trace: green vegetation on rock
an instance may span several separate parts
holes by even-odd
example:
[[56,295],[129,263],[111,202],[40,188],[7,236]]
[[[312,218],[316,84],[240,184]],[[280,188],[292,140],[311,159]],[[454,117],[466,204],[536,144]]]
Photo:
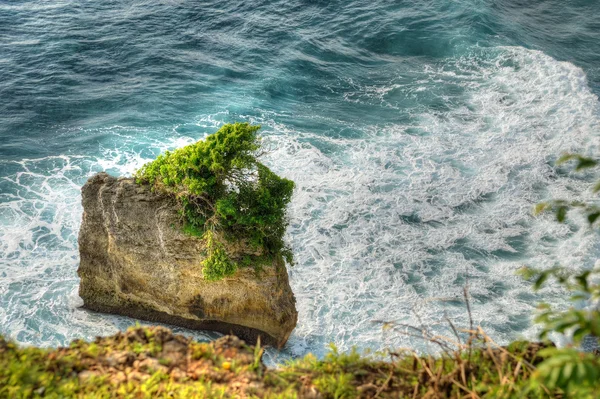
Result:
[[[293,262],[292,252],[282,239],[287,226],[286,209],[293,193],[294,185],[292,181],[278,176],[260,161],[261,141],[257,134],[260,127],[244,123],[223,125],[217,132],[196,143],[159,155],[156,160],[146,164],[136,173],[138,183],[152,184],[154,188],[174,195],[181,205],[181,212],[184,222],[183,229],[185,233],[202,237],[207,242],[207,257],[203,265],[206,279],[217,280],[233,274],[239,265],[253,264],[258,265],[266,263],[276,257],[282,257],[289,263]],[[231,243],[241,243],[249,248],[249,254],[243,259],[233,259],[227,249]]]

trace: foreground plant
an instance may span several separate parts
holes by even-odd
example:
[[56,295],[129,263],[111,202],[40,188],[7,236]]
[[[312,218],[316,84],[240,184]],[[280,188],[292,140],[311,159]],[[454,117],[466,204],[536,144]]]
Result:
[[[0,398],[203,398],[304,398],[337,399],[364,398],[512,398],[519,388],[528,381],[536,364],[541,360],[538,355],[541,346],[528,343],[516,343],[506,348],[494,347],[489,343],[473,350],[470,359],[465,359],[466,352],[456,352],[451,357],[420,356],[412,352],[391,353],[391,362],[359,355],[356,351],[341,354],[333,345],[325,358],[320,360],[310,355],[274,369],[266,368],[262,362],[263,350],[260,345],[253,347],[234,337],[228,336],[210,343],[198,343],[162,327],[136,327],[110,337],[98,338],[92,342],[74,341],[69,347],[48,350],[29,347],[19,347],[0,338]],[[542,391],[541,397],[551,397]]]
[[[538,307],[538,312],[534,320],[542,326],[540,338],[546,342],[553,333],[565,334],[571,337],[572,343],[562,348],[549,347],[540,352],[540,356],[545,359],[537,368],[531,379],[530,387],[543,387],[553,392],[559,392],[570,398],[595,398],[600,397],[600,360],[597,355],[597,351],[590,353],[583,352],[579,347],[585,337],[600,337],[600,312],[596,307],[580,308],[572,306],[565,310],[556,310],[546,303],[541,303]],[[534,289],[538,290],[544,286],[550,279],[554,279],[570,293],[570,300],[573,304],[582,302],[596,303],[600,295],[600,285],[592,281],[592,276],[599,274],[599,270],[576,273],[571,272],[566,269],[558,267],[543,271],[527,268],[520,270],[523,277],[534,280]]]
[[[159,155],[156,160],[146,164],[136,173],[137,183],[153,185],[154,189],[166,192],[176,197],[180,204],[184,232],[201,237],[206,241],[207,257],[203,264],[205,279],[216,280],[233,274],[241,264],[259,266],[270,262],[275,257],[281,257],[289,263],[293,262],[292,252],[282,239],[287,226],[286,209],[293,193],[294,182],[278,176],[258,160],[261,155],[261,140],[256,133],[261,127],[243,123],[223,125],[217,132],[196,143]],[[241,245],[248,247],[248,255],[241,259],[233,259],[227,250],[230,245]]]
[[[579,346],[586,337],[596,341],[600,334],[600,311],[597,304],[600,299],[600,285],[598,281],[599,270],[585,270],[581,272],[575,272],[563,267],[555,267],[545,270],[539,270],[531,268],[523,268],[520,272],[524,278],[533,281],[534,289],[539,290],[552,279],[567,291],[572,304],[567,310],[558,310],[545,303],[539,305],[535,321],[543,326],[539,337],[546,341],[552,333],[564,334],[571,337],[572,343],[563,348],[547,348],[539,354],[547,359],[540,364],[532,379],[532,386],[536,384],[564,393],[565,397],[574,398],[600,398],[600,361],[597,348],[591,353],[582,352]],[[537,215],[543,212],[553,211],[558,222],[565,223],[570,210],[577,209],[585,214],[590,227],[594,227],[600,216],[600,207],[594,202],[554,200],[538,204],[533,212]],[[575,161],[575,172],[598,166],[598,161],[576,154],[566,154],[557,160],[557,166],[570,161]],[[593,186],[593,192],[597,194],[600,190],[600,181]]]

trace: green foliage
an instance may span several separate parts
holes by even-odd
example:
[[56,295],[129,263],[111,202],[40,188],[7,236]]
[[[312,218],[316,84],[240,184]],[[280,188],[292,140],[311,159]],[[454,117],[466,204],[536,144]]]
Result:
[[[138,183],[145,183],[175,196],[181,205],[181,213],[184,220],[183,231],[187,234],[207,239],[207,259],[203,264],[205,276],[208,280],[217,280],[233,274],[238,267],[239,259],[232,259],[227,250],[227,242],[242,242],[251,247],[253,253],[259,253],[271,258],[281,256],[289,263],[293,263],[292,252],[282,239],[287,226],[286,210],[295,187],[292,181],[278,176],[259,161],[261,142],[257,134],[260,126],[253,126],[246,123],[226,124],[215,133],[196,143],[159,155],[156,160],[144,165],[136,174]],[[219,233],[208,238],[207,231]]]
[[260,142],[256,134],[260,126],[252,126],[245,123],[225,124],[221,129],[204,140],[158,156],[156,160],[144,165],[137,173],[138,178],[153,184],[162,184],[170,191],[179,195],[194,195],[204,197],[220,198],[227,190],[226,184],[236,179],[244,179],[244,174],[257,164],[256,152],[260,147]]
[[[587,220],[591,226],[600,218],[600,208],[596,205],[592,203],[587,203],[579,201],[567,201],[559,199],[540,203],[535,206],[534,214],[538,215],[544,212],[551,211],[555,214],[557,221],[561,223],[566,222],[568,211],[574,208],[579,209],[586,214]],[[598,166],[598,161],[591,158],[582,156],[578,154],[565,154],[558,159],[556,164],[561,165],[570,161],[576,161],[575,170],[580,171]],[[600,181],[594,185],[592,191],[597,194],[600,190]]]
[[540,352],[540,355],[546,357],[546,360],[539,365],[533,377],[533,381],[538,381],[546,388],[553,391],[558,390],[563,392],[570,397],[598,397],[589,395],[600,392],[600,387],[598,381],[600,374],[600,363],[595,355],[581,352],[577,350],[569,348],[563,349],[549,348]]
[[[539,366],[531,381],[532,385],[542,385],[548,389],[564,392],[571,397],[578,398],[597,397],[596,394],[600,394],[600,382],[597,378],[600,374],[600,363],[595,355],[581,352],[568,346],[564,348],[549,348],[539,353],[546,358]],[[547,339],[551,333],[571,334],[574,346],[580,344],[585,336],[600,336],[600,312],[597,308],[585,309],[578,309],[572,306],[565,310],[555,310],[549,304],[541,303],[538,307],[538,312],[534,321],[541,323],[542,327],[540,334],[540,339]],[[533,281],[535,291],[542,288],[549,281],[554,280],[568,291],[572,302],[589,301],[597,301],[600,297],[600,287],[591,277],[600,274],[600,270],[588,270],[578,273],[573,273],[564,268],[556,267],[545,271],[526,268],[521,271],[522,276]]]
[[237,269],[237,263],[232,262],[220,243],[214,239],[214,233],[209,231],[203,236],[207,244],[207,256],[203,263],[203,273],[205,280],[214,281],[233,275]]
[[340,373],[335,375],[330,375],[326,374],[318,378],[314,381],[316,387],[327,396],[336,399],[340,399],[353,398],[357,396],[356,388],[352,385],[353,375],[348,373]]
[[[572,332],[574,343],[578,345],[586,335],[600,336],[600,313],[598,309],[577,309],[572,307],[564,311],[557,311],[553,309],[547,303],[541,303],[535,321],[544,325],[540,337],[545,340],[551,332],[565,333]],[[554,278],[561,285],[570,292],[570,298],[571,302],[588,301],[597,301],[600,297],[600,285],[589,280],[591,276],[600,274],[600,270],[589,270],[574,274],[565,269],[556,267],[545,271],[539,271],[532,269],[525,269],[524,276],[534,278],[534,289],[540,289],[550,278]]]
[[[546,358],[538,367],[531,380],[530,387],[543,387],[547,390],[564,393],[568,398],[595,398],[600,396],[600,363],[596,355],[582,352],[569,346],[561,349],[549,348],[539,353]],[[542,324],[540,338],[545,339],[552,333],[572,335],[573,345],[579,345],[585,336],[600,337],[600,311],[597,306],[586,309],[579,309],[573,306],[565,310],[556,310],[546,303],[540,303],[535,321]],[[549,281],[554,280],[569,292],[570,300],[575,303],[579,302],[596,303],[600,298],[600,286],[594,277],[600,274],[600,270],[586,270],[577,274],[560,266],[543,271],[525,267],[521,272],[523,277],[532,281],[534,290],[539,290]],[[554,212],[558,222],[562,223],[566,221],[568,211],[573,208],[578,208],[586,214],[588,223],[592,226],[600,216],[600,209],[595,204],[576,201],[555,200],[537,205],[533,213],[537,214],[548,211]],[[566,154],[557,161],[558,165],[571,161],[576,161],[576,171],[598,166],[596,160],[576,154]],[[600,182],[593,187],[594,194],[600,191]]]
[[[536,321],[543,324],[543,329],[541,333],[541,338],[546,338],[550,332],[564,333],[572,332],[574,343],[578,344],[585,335],[600,336],[600,312],[596,309],[583,310],[572,307],[565,311],[559,312],[552,309],[548,304],[542,303],[539,307],[540,311],[536,317]],[[600,270],[588,270],[575,274],[564,268],[556,267],[543,271],[530,268],[525,268],[520,272],[525,279],[533,279],[535,291],[539,289],[552,277],[570,293],[570,300],[574,302],[583,301],[597,301],[600,297],[600,285],[591,280],[595,275],[600,274]],[[593,225],[600,216],[600,209],[593,204],[576,201],[568,202],[560,200],[537,204],[533,213],[537,214],[551,210],[555,212],[556,218],[561,223],[566,220],[568,209],[577,208],[581,209],[586,213],[589,224]],[[596,160],[576,154],[566,154],[559,158],[557,165],[576,160],[576,171],[594,167],[599,164]],[[593,187],[594,192],[600,191],[600,182]]]

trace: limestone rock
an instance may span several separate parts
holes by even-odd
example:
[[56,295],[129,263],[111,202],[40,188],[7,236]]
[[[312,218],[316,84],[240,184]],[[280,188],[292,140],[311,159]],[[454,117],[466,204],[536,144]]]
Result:
[[82,189],[83,219],[79,236],[80,262],[78,273],[81,279],[79,294],[83,299],[85,308],[96,311],[123,315],[145,320],[166,323],[196,329],[232,333],[249,342],[255,342],[259,335],[262,342],[280,347],[284,345],[297,322],[295,299],[291,290],[285,265],[279,261],[266,267],[257,275],[253,268],[242,267],[232,276],[219,281],[204,281],[202,274],[204,240],[181,233],[177,202],[170,196],[157,192],[152,192],[149,186],[136,184],[133,178],[114,178],[103,172],[89,179]]

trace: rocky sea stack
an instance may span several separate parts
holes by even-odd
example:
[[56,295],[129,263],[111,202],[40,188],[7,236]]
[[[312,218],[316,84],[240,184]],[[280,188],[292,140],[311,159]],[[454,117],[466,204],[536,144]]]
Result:
[[[275,259],[271,265],[264,265],[258,274],[253,268],[239,268],[234,275],[218,281],[205,281],[201,267],[205,244],[201,238],[183,233],[180,228],[180,218],[177,201],[170,195],[152,191],[148,185],[136,184],[133,178],[116,178],[100,172],[89,179],[82,189],[83,220],[79,236],[80,264],[78,271],[81,281],[79,292],[84,301],[84,307],[95,311],[124,315],[140,319],[177,325],[194,329],[211,330],[234,334],[253,343],[260,334],[262,342],[278,346],[285,344],[298,319],[294,297],[288,282],[287,272],[284,263]],[[244,247],[240,246],[233,249],[243,253]]]
[[280,347],[285,344],[297,321],[294,296],[289,285],[285,262],[293,263],[293,254],[283,238],[287,225],[286,210],[294,189],[294,183],[277,175],[259,161],[262,140],[256,135],[259,127],[244,123],[226,124],[205,139],[176,150],[162,154],[139,170],[134,178],[114,178],[103,172],[89,179],[82,189],[83,219],[79,237],[80,265],[78,272],[81,279],[80,292],[85,308],[196,329],[233,333],[249,342],[255,342],[260,335],[262,342]]

